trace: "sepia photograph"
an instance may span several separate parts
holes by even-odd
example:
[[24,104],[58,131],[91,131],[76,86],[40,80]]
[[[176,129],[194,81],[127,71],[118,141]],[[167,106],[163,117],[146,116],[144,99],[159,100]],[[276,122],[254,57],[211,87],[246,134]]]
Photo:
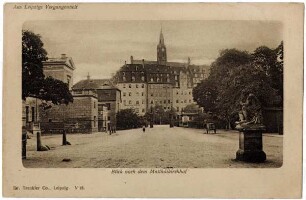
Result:
[[3,104],[3,179],[3,197],[52,198],[56,197],[75,198],[248,198],[302,198],[303,56],[304,4],[294,3],[72,3],[8,3],[4,5]]
[[263,167],[276,168],[282,166],[283,146],[283,45],[282,30],[282,23],[274,21],[90,21],[28,21],[24,23],[22,33],[22,117],[23,131],[22,156],[24,168],[133,168],[137,167],[170,169],[175,168],[251,168]]

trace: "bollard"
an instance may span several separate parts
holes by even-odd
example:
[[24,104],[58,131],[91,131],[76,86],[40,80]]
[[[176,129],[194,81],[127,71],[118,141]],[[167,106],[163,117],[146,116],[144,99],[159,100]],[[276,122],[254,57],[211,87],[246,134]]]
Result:
[[27,137],[27,132],[24,126],[22,129],[22,159],[26,159],[26,151]]

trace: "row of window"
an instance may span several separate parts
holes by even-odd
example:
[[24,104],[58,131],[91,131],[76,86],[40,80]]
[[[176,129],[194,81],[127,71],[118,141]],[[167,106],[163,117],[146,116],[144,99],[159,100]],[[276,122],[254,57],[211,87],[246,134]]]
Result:
[[[144,84],[138,85],[139,84],[135,84],[135,88],[141,88],[139,87],[144,88]],[[128,88],[133,88],[133,85],[132,84],[128,84]],[[123,88],[126,88],[126,84],[123,84]]]
[[186,102],[192,103],[192,100],[190,98],[187,102],[186,98],[185,100],[178,100],[177,98],[176,103],[188,103]]
[[[168,104],[166,103],[170,104],[172,102],[169,100],[159,100],[161,101],[155,100],[155,104],[159,103],[162,104]],[[150,103],[153,104],[154,104],[154,100],[151,100]]]
[[[136,80],[135,76],[132,76],[131,79],[132,82],[136,81]],[[124,75],[122,79],[124,80],[122,81],[127,81],[126,77]],[[145,77],[143,75],[141,78],[142,81],[145,81]]]
[[168,93],[151,93],[150,96],[152,97],[156,96],[154,97],[170,97],[170,92],[166,92]]
[[[191,91],[190,91],[187,93],[187,91],[181,91],[180,94],[183,95],[187,95],[188,94],[191,95]],[[179,90],[178,91],[177,89],[176,94],[179,95]]]
[[[128,96],[132,96],[132,92],[128,92]],[[127,96],[127,93],[125,92],[123,92],[123,96]],[[139,96],[140,94],[139,92],[134,93],[137,95],[135,96]],[[144,96],[144,92],[142,92],[141,91],[141,96]]]
[[[123,104],[126,105],[132,105],[133,103],[133,101],[132,100],[126,101],[128,100],[123,100]],[[141,101],[137,100],[135,101],[136,105],[139,105],[140,103],[140,102]],[[141,102],[143,105],[145,102],[145,100],[142,100]]]

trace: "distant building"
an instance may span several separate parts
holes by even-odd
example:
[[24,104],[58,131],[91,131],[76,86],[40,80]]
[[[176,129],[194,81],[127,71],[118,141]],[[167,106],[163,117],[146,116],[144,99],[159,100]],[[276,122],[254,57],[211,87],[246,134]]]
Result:
[[73,93],[76,94],[80,93],[80,94],[84,91],[92,91],[96,93],[98,102],[97,101],[98,119],[98,123],[99,131],[104,131],[108,130],[111,126],[115,126],[116,124],[116,115],[119,110],[120,110],[121,98],[121,91],[117,87],[113,85],[111,81],[107,79],[92,79],[88,76],[86,80],[82,80],[75,84],[72,88]]
[[193,65],[190,58],[188,58],[186,63],[174,62],[169,62],[167,59],[167,51],[162,31],[161,31],[158,45],[157,46],[157,61],[135,60],[131,55],[130,64],[124,64],[117,73],[115,77],[116,84],[122,93],[122,108],[133,108],[139,115],[143,115],[150,110],[150,108],[158,105],[163,107],[166,110],[175,109],[178,114],[182,111],[183,108],[190,104],[194,103],[192,93],[192,89],[199,83],[209,75],[209,66],[203,65]]

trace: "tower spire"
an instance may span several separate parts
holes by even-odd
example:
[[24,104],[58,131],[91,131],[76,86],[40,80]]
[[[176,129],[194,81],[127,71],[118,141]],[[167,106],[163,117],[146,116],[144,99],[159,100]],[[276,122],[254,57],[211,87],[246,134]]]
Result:
[[164,39],[162,30],[162,26],[161,25],[160,35],[159,44],[165,45],[164,44]]

